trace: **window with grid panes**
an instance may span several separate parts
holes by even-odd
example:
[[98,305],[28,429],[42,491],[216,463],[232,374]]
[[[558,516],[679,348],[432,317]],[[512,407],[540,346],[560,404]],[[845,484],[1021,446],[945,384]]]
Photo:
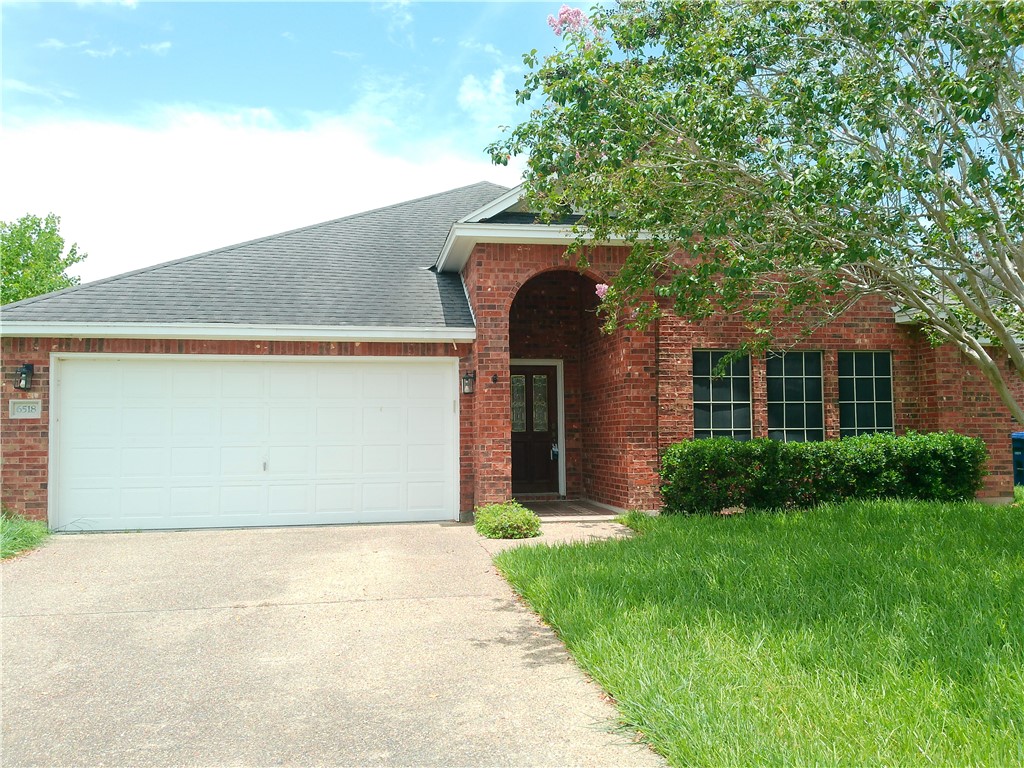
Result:
[[729,355],[727,351],[694,350],[693,355],[694,438],[729,437],[739,440],[747,440],[751,437],[750,364],[749,356],[740,357],[726,365],[721,375],[716,375],[718,365]]
[[840,352],[838,356],[838,368],[840,435],[844,437],[868,433],[893,431],[892,367],[890,352]]
[[768,437],[775,440],[791,442],[824,441],[822,378],[822,352],[812,352],[788,351],[779,353],[767,353],[766,365]]

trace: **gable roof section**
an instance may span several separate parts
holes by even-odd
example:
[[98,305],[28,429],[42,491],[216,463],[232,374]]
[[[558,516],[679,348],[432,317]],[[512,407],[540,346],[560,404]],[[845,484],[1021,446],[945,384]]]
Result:
[[160,335],[245,338],[245,328],[252,328],[252,339],[267,335],[267,329],[279,328],[287,338],[344,338],[346,329],[356,338],[471,338],[474,324],[460,276],[431,270],[453,223],[507,192],[506,188],[483,181],[473,185],[216,250],[10,304],[2,309],[3,335],[48,335],[39,331],[52,328],[56,335],[119,335],[102,330],[129,327],[138,330],[168,326]]
[[[460,273],[466,264],[473,249],[479,243],[547,244],[568,246],[579,236],[590,240],[590,236],[586,227],[578,226],[583,217],[577,212],[550,223],[542,222],[539,216],[526,207],[523,200],[523,185],[521,184],[470,213],[453,224],[436,260],[435,269],[440,273]],[[600,244],[624,245],[625,241],[619,239],[604,242]]]

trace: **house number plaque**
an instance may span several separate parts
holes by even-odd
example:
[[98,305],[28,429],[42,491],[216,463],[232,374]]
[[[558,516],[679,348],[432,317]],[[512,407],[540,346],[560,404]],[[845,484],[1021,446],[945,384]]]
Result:
[[41,418],[42,408],[40,399],[19,399],[19,400],[9,400],[9,416],[13,419],[36,419]]

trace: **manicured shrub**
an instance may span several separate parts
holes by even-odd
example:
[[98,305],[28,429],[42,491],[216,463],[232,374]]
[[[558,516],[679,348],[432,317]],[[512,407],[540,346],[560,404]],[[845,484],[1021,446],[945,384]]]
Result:
[[732,507],[776,509],[807,506],[851,498],[899,498],[946,501],[970,499],[981,486],[987,454],[983,440],[949,432],[943,433],[874,434],[816,443],[784,443],[763,439],[740,442],[725,438],[687,441],[672,446],[664,453],[661,473],[663,498],[666,513],[709,513]]
[[540,536],[541,520],[535,513],[513,500],[506,502],[477,507],[474,515],[476,531],[487,538],[502,539],[516,539]]

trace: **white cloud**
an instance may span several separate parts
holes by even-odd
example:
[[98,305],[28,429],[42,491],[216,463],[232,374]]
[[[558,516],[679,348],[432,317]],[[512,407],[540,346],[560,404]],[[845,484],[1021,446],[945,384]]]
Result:
[[485,83],[472,74],[464,76],[457,95],[457,103],[473,120],[482,125],[495,126],[508,123],[514,111],[515,99],[506,83],[507,75],[517,70],[501,67],[493,70]]
[[500,60],[504,56],[500,49],[490,43],[481,43],[471,38],[459,42],[459,46],[465,49],[480,52],[494,57]]
[[411,4],[410,0],[391,0],[387,2],[374,2],[373,7],[375,11],[385,14],[388,18],[388,31],[390,40],[394,43],[414,48],[414,40],[411,29],[414,19],[413,15],[410,9]]
[[158,56],[166,56],[172,47],[172,43],[169,41],[160,41],[162,42],[149,44],[141,44],[140,47],[143,50],[148,51]]
[[494,168],[482,154],[429,142],[410,147],[400,156],[380,150],[374,142],[377,130],[357,117],[314,117],[301,129],[285,129],[270,110],[252,109],[213,114],[183,107],[163,110],[142,126],[94,120],[46,118],[31,122],[8,119],[3,146],[4,184],[0,186],[0,221],[31,213],[53,212],[62,217],[61,233],[90,255],[76,270],[85,281],[486,179],[511,186],[517,184],[523,167]]
[[68,90],[55,87],[45,87],[32,85],[16,79],[3,79],[2,84],[3,90],[12,91],[30,95],[39,96],[48,100],[56,104],[61,104],[67,99],[77,98],[76,94]]
[[117,46],[111,45],[103,49],[99,49],[87,48],[83,50],[83,53],[93,58],[109,58],[125,51]]
[[59,39],[50,37],[38,44],[38,47],[49,49],[60,50],[72,47],[79,47],[87,45],[88,41],[82,41],[72,44],[67,43]]

